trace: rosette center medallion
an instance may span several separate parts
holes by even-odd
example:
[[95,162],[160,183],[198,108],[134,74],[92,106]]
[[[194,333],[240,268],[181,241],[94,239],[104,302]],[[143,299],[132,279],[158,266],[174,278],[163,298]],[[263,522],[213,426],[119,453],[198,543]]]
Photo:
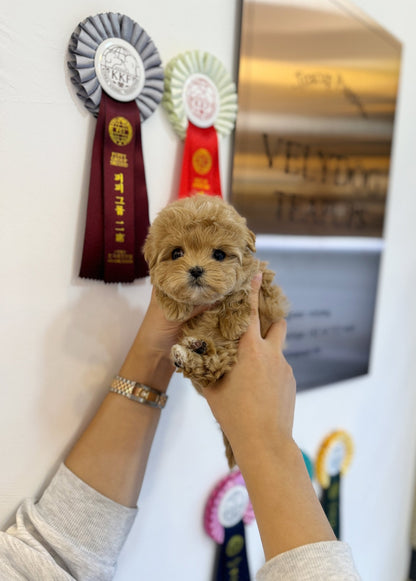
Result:
[[183,101],[186,115],[193,124],[200,127],[207,127],[214,125],[219,112],[220,100],[218,90],[214,82],[206,75],[195,73],[190,76],[186,81],[184,85],[183,96]]
[[94,62],[96,73],[99,81],[102,87],[110,96],[119,101],[127,102],[137,98],[143,89],[145,82],[145,71],[143,63],[136,49],[128,42],[121,39],[107,39],[99,45],[96,51]]

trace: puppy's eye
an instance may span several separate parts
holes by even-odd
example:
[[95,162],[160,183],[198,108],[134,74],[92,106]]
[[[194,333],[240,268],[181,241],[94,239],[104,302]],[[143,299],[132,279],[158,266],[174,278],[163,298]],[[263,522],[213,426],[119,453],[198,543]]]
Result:
[[176,248],[172,251],[171,256],[172,260],[175,260],[183,256],[184,256],[184,252],[182,248],[178,247],[179,248]]
[[213,258],[218,261],[222,261],[224,260],[226,256],[225,252],[219,249],[214,249],[212,255]]

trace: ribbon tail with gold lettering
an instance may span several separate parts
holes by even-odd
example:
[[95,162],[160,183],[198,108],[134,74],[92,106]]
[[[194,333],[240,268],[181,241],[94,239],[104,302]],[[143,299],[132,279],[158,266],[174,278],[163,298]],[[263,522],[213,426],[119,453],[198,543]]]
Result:
[[225,534],[223,544],[219,545],[216,569],[215,581],[250,581],[250,578],[246,548],[245,529],[242,519],[234,526],[224,528]]

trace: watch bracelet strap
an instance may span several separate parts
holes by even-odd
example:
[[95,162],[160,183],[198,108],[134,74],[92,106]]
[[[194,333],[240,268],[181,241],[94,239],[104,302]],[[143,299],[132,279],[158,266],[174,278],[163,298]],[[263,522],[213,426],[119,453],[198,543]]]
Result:
[[153,388],[131,380],[124,378],[120,376],[116,376],[112,382],[110,388],[110,392],[116,393],[134,401],[143,404],[148,405],[155,408],[162,409],[165,407],[168,396],[165,394]]

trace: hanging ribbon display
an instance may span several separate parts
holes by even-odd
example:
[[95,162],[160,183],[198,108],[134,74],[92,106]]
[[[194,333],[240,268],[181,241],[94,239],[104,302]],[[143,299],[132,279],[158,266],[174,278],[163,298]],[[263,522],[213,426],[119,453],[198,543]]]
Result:
[[137,278],[147,276],[147,266],[142,253],[142,248],[149,226],[148,202],[141,139],[141,123],[149,117],[162,99],[164,79],[158,51],[146,32],[135,22],[125,15],[112,13],[102,13],[88,18],[79,24],[70,40],[68,66],[71,72],[71,79],[83,104],[97,119],[92,155],[86,225],[80,273],[81,277],[103,280],[107,282],[131,282]]
[[339,539],[341,534],[340,511],[341,487],[341,477],[345,474],[351,463],[353,455],[353,440],[346,431],[338,430],[327,436],[320,447],[316,461],[316,475],[319,483],[322,487],[322,492],[321,503],[327,517],[333,529],[335,536]]
[[237,95],[235,85],[221,62],[211,54],[194,50],[180,55],[171,60],[165,68],[165,90],[162,103],[166,110],[172,126],[181,139],[185,139],[179,194],[179,198],[190,196],[199,193],[222,196],[218,154],[218,133],[224,136],[229,134],[234,127],[237,111]]
[[207,533],[218,545],[218,549],[215,567],[214,580],[219,581],[232,581],[237,579],[241,581],[250,581],[250,577],[246,550],[245,525],[250,524],[254,519],[254,513],[243,478],[239,470],[234,470],[219,482],[211,494],[207,503],[204,516],[204,527]]

